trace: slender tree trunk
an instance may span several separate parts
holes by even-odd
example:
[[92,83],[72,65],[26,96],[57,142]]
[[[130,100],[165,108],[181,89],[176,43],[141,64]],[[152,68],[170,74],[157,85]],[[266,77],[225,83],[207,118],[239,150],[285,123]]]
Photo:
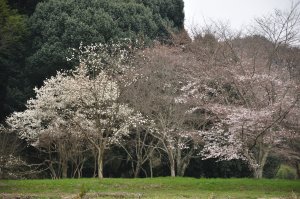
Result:
[[134,173],[134,178],[137,178],[139,175],[141,168],[141,163],[140,165],[139,160],[136,165],[136,167]]
[[170,167],[171,173],[171,177],[175,177],[176,176],[175,171],[175,163],[173,162],[172,164],[172,161]]
[[80,167],[78,171],[78,178],[81,178],[82,176],[82,172],[84,165],[85,159],[84,159],[80,166]]
[[74,165],[75,168],[73,173],[73,177],[74,179],[77,175],[77,178],[81,178],[81,175],[83,167],[84,161],[78,160],[78,162],[75,162]]
[[67,161],[63,160],[62,163],[62,178],[67,178],[68,169],[68,165]]
[[77,178],[80,179],[82,175],[82,167],[80,167],[77,172]]
[[[136,164],[134,167],[134,162],[132,161],[133,172],[134,178],[137,178],[139,175],[141,169],[142,163],[142,156],[141,152],[140,147],[136,147],[136,157],[137,155]],[[140,141],[140,136],[139,134],[138,139],[136,146],[139,145]]]
[[[190,155],[188,154],[187,153],[185,157],[181,157],[184,155],[182,155],[182,151],[179,147],[177,150],[176,164],[177,162],[176,166],[178,167],[176,167],[177,171],[177,175],[183,177],[186,169],[189,163],[190,159]],[[181,138],[180,139],[179,137],[178,142],[181,143]]]
[[97,159],[98,158],[94,157],[94,166],[93,177],[95,178],[96,177],[97,167]]
[[98,167],[98,178],[101,179],[103,178],[103,160],[104,148],[103,146],[99,146],[98,149],[98,155],[97,159]]
[[152,157],[150,157],[149,162],[150,176],[150,178],[153,178],[153,168],[152,161]]
[[53,168],[51,160],[50,161],[48,166],[51,173],[52,179],[57,179],[57,175],[54,168]]
[[171,151],[169,155],[170,167],[171,177],[175,177],[176,176],[175,169],[175,161],[172,153]]
[[98,158],[98,152],[96,151],[98,151],[95,147],[93,150],[92,148],[92,153],[94,162],[92,163],[94,163],[93,172],[93,178],[96,178],[97,174],[97,170]]
[[[181,169],[182,164],[181,151],[181,149],[179,147],[175,150],[177,150],[176,163],[176,165],[177,175],[181,176],[182,170],[181,172],[182,167]],[[179,138],[178,141],[179,144],[181,142],[181,138]]]

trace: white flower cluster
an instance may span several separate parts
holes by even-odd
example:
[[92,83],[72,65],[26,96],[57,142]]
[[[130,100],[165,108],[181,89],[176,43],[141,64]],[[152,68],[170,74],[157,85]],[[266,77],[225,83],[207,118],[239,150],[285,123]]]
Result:
[[129,62],[131,61],[132,52],[135,50],[135,46],[137,45],[139,41],[132,42],[130,39],[124,39],[117,42],[108,43],[102,44],[104,43],[96,43],[88,45],[84,45],[83,43],[80,43],[79,49],[73,49],[75,48],[70,49],[71,53],[70,57],[66,57],[67,61],[79,61],[79,63],[88,69],[92,73],[97,73],[100,71],[105,71],[110,74],[118,74],[122,73],[130,68]]

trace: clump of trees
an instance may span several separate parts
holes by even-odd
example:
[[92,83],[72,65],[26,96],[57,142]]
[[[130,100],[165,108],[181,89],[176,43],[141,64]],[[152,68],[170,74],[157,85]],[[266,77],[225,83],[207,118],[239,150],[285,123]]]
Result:
[[[262,178],[263,170],[270,153],[286,148],[287,140],[299,140],[299,121],[290,118],[299,118],[295,114],[299,113],[299,76],[295,76],[299,62],[294,62],[293,70],[283,63],[287,63],[290,58],[283,56],[281,49],[298,51],[293,45],[300,40],[296,30],[299,26],[299,18],[298,3],[288,12],[276,11],[274,15],[257,19],[258,25],[255,30],[257,35],[242,37],[231,32],[224,26],[216,24],[215,29],[207,31],[195,38],[207,48],[202,48],[194,44],[190,50],[199,52],[202,63],[206,66],[205,73],[196,74],[200,77],[202,74],[206,78],[198,78],[187,84],[186,95],[181,97],[183,103],[195,98],[199,101],[203,101],[199,107],[206,109],[219,118],[214,121],[212,126],[201,133],[205,143],[201,155],[206,158],[216,158],[228,160],[240,158],[247,161],[256,178]],[[218,34],[210,34],[214,31]],[[288,120],[289,125],[285,124]]]
[[[55,76],[45,81],[43,86],[39,89],[35,89],[36,99],[32,99],[27,102],[27,109],[23,112],[17,112],[7,119],[7,123],[15,130],[17,130],[21,137],[33,146],[41,149],[49,155],[49,168],[54,178],[58,177],[52,165],[53,160],[50,155],[55,152],[57,153],[62,177],[67,177],[68,167],[68,163],[72,161],[77,168],[73,171],[80,177],[85,157],[81,157],[84,151],[93,151],[95,156],[95,160],[98,170],[97,174],[99,178],[103,178],[103,159],[106,151],[112,144],[120,142],[123,137],[129,134],[129,129],[137,126],[146,121],[143,117],[125,104],[119,102],[119,88],[113,77],[106,74],[100,67],[103,60],[88,59],[81,59],[80,65],[73,71],[69,71],[70,74],[64,73],[59,73]],[[84,49],[97,49],[97,46],[91,46]],[[114,64],[120,65],[123,60],[118,58],[119,62]],[[116,55],[109,58],[116,60]],[[93,51],[88,52],[93,54]]]
[[[233,32],[224,25],[217,23],[196,33],[193,42],[185,39],[186,43],[174,41],[166,44],[156,42],[152,47],[146,47],[147,38],[153,39],[156,31],[163,35],[168,31],[167,24],[174,19],[172,27],[181,27],[183,22],[173,16],[173,11],[182,8],[180,3],[173,7],[169,0],[164,4],[159,1],[123,1],[119,4],[115,1],[98,1],[88,5],[84,2],[79,2],[81,7],[70,9],[77,4],[67,1],[51,0],[40,4],[30,20],[36,20],[36,50],[29,60],[37,64],[34,57],[50,63],[64,64],[65,68],[76,65],[73,69],[62,71],[43,81],[42,86],[34,89],[35,97],[27,101],[26,110],[14,113],[7,118],[5,126],[1,131],[16,134],[28,143],[40,157],[40,165],[52,178],[92,176],[104,177],[113,176],[133,177],[166,175],[175,176],[193,175],[195,164],[211,164],[217,160],[219,167],[237,167],[244,176],[251,175],[256,178],[263,178],[266,167],[277,169],[274,160],[278,165],[284,161],[295,167],[299,174],[299,116],[300,112],[299,49],[294,46],[298,36],[297,32],[300,16],[297,3],[289,12],[277,12],[269,17],[259,18],[253,34],[244,36]],[[97,24],[86,25],[91,16],[105,15],[111,22],[96,34],[97,26],[106,17],[100,17]],[[50,18],[52,21],[49,25],[37,16],[49,14],[46,9],[55,10],[59,6],[65,13],[58,18],[58,13]],[[145,29],[130,23],[128,12],[133,9],[137,21],[141,17],[144,25],[154,31],[138,32]],[[59,53],[54,53],[61,60],[68,55],[68,60],[58,61],[51,59],[38,53],[52,53],[59,49]],[[64,28],[70,21],[80,25],[70,27],[76,35],[66,34],[68,28]],[[117,42],[86,44],[92,42],[105,42],[118,37],[130,37]],[[9,152],[0,156],[19,158],[15,152],[12,157]],[[56,28],[48,28],[59,24],[64,24]],[[99,14],[94,7],[104,11]],[[115,27],[115,32],[110,32],[110,27]],[[164,10],[169,10],[168,14],[163,16]],[[5,163],[0,169],[6,169]],[[75,15],[76,9],[81,11]],[[115,170],[120,170],[116,175]]]
[[[32,89],[36,86],[40,87],[45,79],[55,75],[58,70],[72,69],[78,63],[78,59],[73,62],[67,62],[65,58],[71,54],[68,48],[78,48],[82,42],[85,46],[92,43],[103,43],[116,42],[125,38],[143,40],[149,44],[153,40],[167,41],[171,32],[183,29],[183,1],[169,1],[165,3],[157,2],[143,2],[135,0],[125,1],[107,0],[87,1],[63,1],[59,0],[43,1],[38,0],[22,1],[11,1],[1,0],[1,44],[1,53],[0,57],[1,65],[5,66],[1,68],[1,93],[1,122],[7,116],[14,111],[20,111],[25,109],[26,100],[34,96]],[[179,16],[173,13],[181,13]]]

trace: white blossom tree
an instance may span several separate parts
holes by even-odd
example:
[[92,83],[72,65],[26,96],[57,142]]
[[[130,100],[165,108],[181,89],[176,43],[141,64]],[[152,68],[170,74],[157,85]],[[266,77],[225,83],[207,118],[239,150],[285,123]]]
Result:
[[120,142],[123,136],[129,134],[130,127],[135,125],[144,119],[142,115],[137,113],[127,105],[118,102],[119,92],[117,83],[113,81],[103,73],[99,73],[96,77],[91,79],[87,76],[82,76],[76,80],[77,84],[76,88],[72,94],[77,96],[79,104],[79,108],[76,114],[76,122],[87,139],[93,145],[97,152],[98,172],[98,178],[103,178],[103,159],[105,151],[113,144]]
[[[119,143],[121,138],[129,133],[129,128],[137,124],[144,119],[141,114],[137,113],[127,105],[119,102],[119,88],[117,82],[113,80],[112,76],[107,75],[103,68],[103,60],[97,60],[98,56],[96,53],[86,58],[80,57],[80,65],[74,70],[63,73],[59,72],[56,76],[46,80],[41,88],[35,90],[36,94],[36,98],[28,101],[27,108],[24,112],[15,113],[6,121],[11,127],[19,132],[21,137],[25,139],[30,143],[35,146],[42,143],[41,139],[44,135],[57,136],[58,140],[66,135],[87,140],[95,150],[97,155],[96,159],[98,170],[98,177],[103,179],[103,160],[106,150],[113,144]],[[66,153],[62,158],[63,172],[64,178],[66,174],[67,161],[73,154]],[[87,50],[82,54],[93,53],[94,46],[84,48]],[[63,152],[67,152],[66,147],[59,151],[61,157]],[[122,58],[113,63],[116,65],[121,64]],[[60,142],[63,146],[67,147],[69,146]]]
[[[73,79],[65,73],[58,73],[57,76],[51,78],[45,81],[43,86],[39,89],[35,88],[36,95],[36,99],[30,99],[27,103],[27,111],[13,113],[7,120],[7,122],[11,128],[17,131],[21,138],[26,140],[30,144],[47,153],[49,158],[45,163],[47,164],[53,178],[57,178],[61,175],[63,177],[67,177],[68,162],[72,155],[71,150],[71,145],[67,142],[80,135],[73,121],[76,109],[76,103],[73,98],[68,97],[70,94],[68,90],[69,85],[67,84]],[[52,164],[56,164],[56,160],[53,157],[56,152],[59,156],[58,164],[61,166],[61,171],[55,171]],[[75,143],[76,145],[80,143]]]

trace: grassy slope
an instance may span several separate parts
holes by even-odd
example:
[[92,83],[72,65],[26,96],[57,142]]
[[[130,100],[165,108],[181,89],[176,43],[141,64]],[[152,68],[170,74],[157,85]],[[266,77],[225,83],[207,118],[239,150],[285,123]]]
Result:
[[79,179],[51,180],[4,180],[0,181],[0,198],[2,193],[37,196],[38,199],[42,196],[46,198],[50,197],[57,198],[64,196],[76,196],[81,192],[88,191],[87,195],[91,198],[97,198],[96,195],[108,198],[136,198],[142,196],[141,198],[273,198],[277,197],[292,198],[296,198],[300,196],[300,181],[276,180],[235,179],[205,179],[183,178],[155,178],[151,179],[105,179],[101,180],[97,179]]

